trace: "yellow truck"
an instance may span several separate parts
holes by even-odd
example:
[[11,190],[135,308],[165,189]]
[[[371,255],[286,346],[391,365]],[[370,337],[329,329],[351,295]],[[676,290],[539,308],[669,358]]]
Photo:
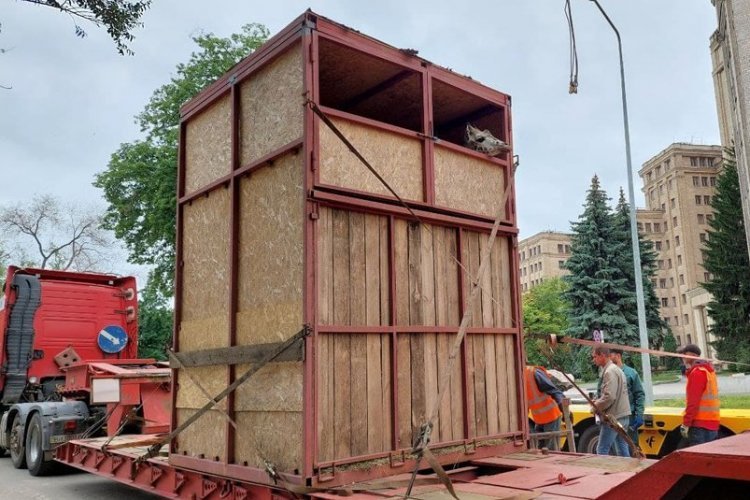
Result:
[[[660,458],[675,450],[680,442],[680,426],[682,422],[682,409],[670,407],[646,407],[644,414],[644,424],[639,430],[639,445],[644,453],[650,458]],[[599,430],[587,404],[570,404],[570,414],[576,438],[577,451],[585,453],[596,453]],[[750,409],[725,409],[720,409],[721,426],[719,432],[719,437],[725,437],[744,432],[750,429]]]

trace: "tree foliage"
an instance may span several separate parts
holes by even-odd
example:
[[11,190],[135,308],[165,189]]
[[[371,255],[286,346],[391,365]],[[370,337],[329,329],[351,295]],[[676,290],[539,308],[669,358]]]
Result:
[[563,278],[569,286],[564,295],[570,304],[568,334],[578,338],[591,337],[593,329],[603,329],[607,339],[612,342],[632,345],[637,339],[637,330],[630,313],[635,303],[635,297],[628,287],[628,277],[623,271],[622,261],[626,255],[625,243],[617,237],[616,230],[606,194],[600,187],[598,177],[594,176],[587,194],[584,210],[578,221],[572,224],[571,256],[564,265],[571,273]]
[[114,42],[120,54],[134,54],[126,44],[134,39],[133,30],[141,26],[141,17],[150,6],[151,0],[130,1],[124,0],[22,0],[36,5],[50,7],[69,15],[74,21],[74,26],[76,35],[83,38],[88,34],[75,20],[82,20],[92,23],[98,27],[104,27]]
[[112,243],[107,232],[101,228],[101,214],[94,209],[72,204],[64,204],[50,195],[35,196],[30,202],[0,208],[0,228],[7,239],[12,242],[12,248],[7,249],[6,258],[16,264],[20,265],[67,270],[72,269],[82,271],[105,270],[110,266],[109,251]]
[[[639,233],[638,236],[647,330],[650,347],[654,349],[662,349],[666,335],[671,335],[671,330],[661,316],[660,311],[660,301],[656,294],[653,283],[657,270],[657,254],[651,241],[646,239]],[[623,273],[626,277],[628,289],[635,297],[635,271],[633,263],[632,241],[630,219],[630,207],[625,198],[624,191],[620,189],[619,199],[613,215],[616,235],[623,243],[623,254],[619,260]],[[627,318],[638,325],[637,304],[633,303],[631,310],[625,312]],[[637,343],[631,345],[640,345],[639,338]]]
[[713,321],[711,332],[719,339],[714,343],[720,358],[748,363],[750,359],[750,262],[743,219],[739,179],[733,150],[726,150],[723,169],[717,180],[716,192],[711,203],[714,213],[713,220],[709,221],[708,239],[705,245],[704,267],[712,276],[711,280],[702,286],[713,296],[708,306],[708,314]]
[[173,329],[173,310],[166,299],[159,295],[155,289],[148,287],[141,292],[139,299],[139,331],[138,356],[142,358],[154,358],[158,360],[167,360],[166,350],[170,347]]
[[227,38],[220,38],[210,33],[193,37],[200,50],[193,53],[187,63],[177,65],[176,74],[170,82],[157,89],[144,109],[136,118],[146,138],[122,145],[112,156],[106,170],[97,175],[94,185],[102,189],[108,205],[103,224],[125,243],[131,262],[155,266],[148,283],[165,296],[172,295],[175,251],[177,150],[180,107],[242,59],[260,46],[268,37],[269,31],[260,24],[243,25],[242,31]]

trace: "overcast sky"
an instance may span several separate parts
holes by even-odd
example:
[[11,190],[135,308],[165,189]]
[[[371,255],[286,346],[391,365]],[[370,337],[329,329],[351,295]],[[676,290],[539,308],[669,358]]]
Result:
[[[156,88],[168,81],[178,63],[186,62],[195,47],[190,37],[204,31],[227,37],[248,22],[260,22],[276,33],[307,8],[397,47],[418,49],[420,56],[512,95],[515,149],[522,162],[517,175],[519,224],[523,238],[544,230],[566,231],[578,216],[592,175],[596,173],[612,198],[627,184],[616,41],[613,33],[590,0],[572,0],[580,66],[578,95],[568,95],[568,28],[563,12],[564,0],[475,0],[471,2],[319,0],[246,1],[236,0],[154,0],[132,45],[135,56],[120,56],[104,30],[84,24],[88,37],[76,38],[72,19],[51,9],[16,0],[0,0],[0,49],[0,84],[13,89],[0,91],[0,206],[31,198],[36,193],[54,194],[64,200],[103,201],[100,192],[91,185],[95,173],[105,170],[109,157],[120,145],[140,137],[134,120]],[[637,171],[642,163],[675,141],[717,145],[719,139],[708,41],[717,20],[710,0],[600,0],[623,35],[637,201],[638,207],[643,205]]]

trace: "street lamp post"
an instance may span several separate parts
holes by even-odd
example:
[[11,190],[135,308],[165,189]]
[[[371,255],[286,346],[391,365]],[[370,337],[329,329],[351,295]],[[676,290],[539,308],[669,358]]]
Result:
[[[623,116],[626,153],[630,219],[631,238],[636,289],[637,309],[640,343],[641,348],[648,349],[649,347],[646,320],[643,284],[640,251],[637,227],[632,167],[628,114],[623,56],[621,38],[618,30],[597,0],[591,0],[595,4],[615,33],[617,39],[619,54],[621,85]],[[653,405],[653,394],[650,358],[648,354],[642,352],[642,366],[646,405]]]

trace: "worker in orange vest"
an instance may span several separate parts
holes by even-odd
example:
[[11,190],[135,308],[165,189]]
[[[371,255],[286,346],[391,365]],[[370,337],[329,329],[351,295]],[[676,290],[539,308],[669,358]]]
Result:
[[681,427],[681,433],[687,442],[687,447],[712,441],[717,438],[720,422],[720,404],[717,379],[714,369],[710,363],[699,358],[701,354],[700,348],[694,344],[688,344],[676,351],[691,357],[683,358],[683,363],[687,369],[686,402],[686,408],[683,415],[683,423]]
[[[559,431],[561,422],[563,394],[552,382],[548,373],[543,367],[533,366],[526,366],[525,375],[526,398],[530,416],[535,425],[531,432],[548,432]],[[546,447],[553,450],[559,450],[559,438],[555,437],[545,440],[539,440],[539,447]]]

